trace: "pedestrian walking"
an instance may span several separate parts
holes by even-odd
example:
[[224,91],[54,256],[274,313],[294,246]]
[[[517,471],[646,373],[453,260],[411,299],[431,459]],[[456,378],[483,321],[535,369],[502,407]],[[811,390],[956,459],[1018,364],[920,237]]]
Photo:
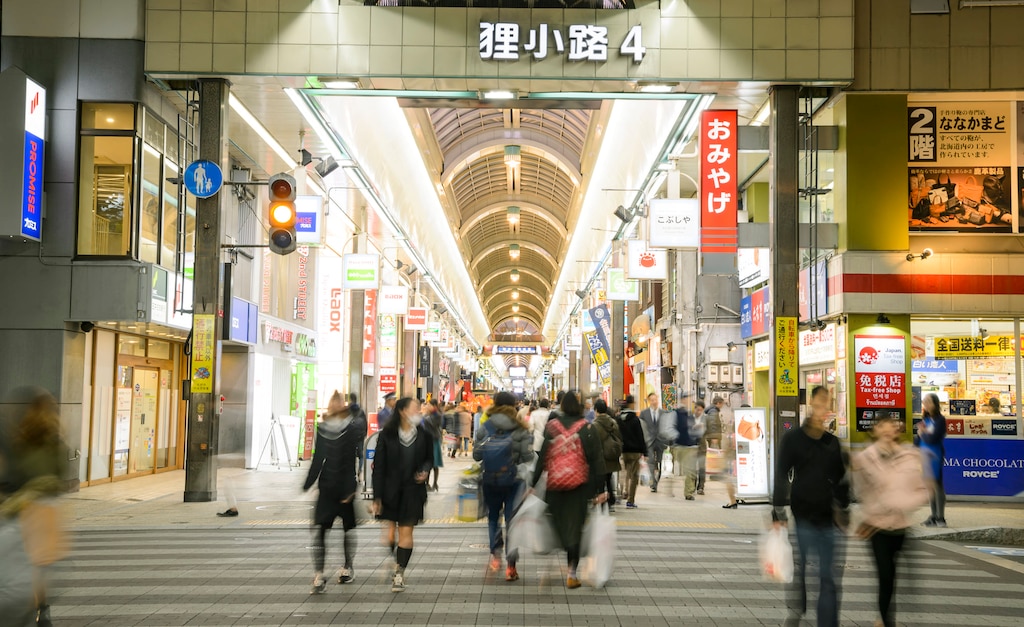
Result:
[[900,444],[900,434],[904,431],[902,422],[876,411],[876,418],[873,428],[874,443],[854,458],[853,469],[854,489],[859,501],[862,520],[857,530],[857,536],[870,542],[875,563],[878,582],[878,609],[882,619],[875,626],[895,627],[895,610],[893,602],[896,580],[897,560],[904,547],[911,514],[928,501],[928,489],[923,479],[920,453],[910,446]]
[[705,420],[706,416],[704,412],[705,404],[701,401],[697,401],[694,405],[694,410],[692,416],[692,423],[690,429],[690,435],[697,443],[697,468],[696,495],[704,495],[704,491],[706,478],[707,454],[706,424]]
[[548,477],[545,496],[556,533],[562,547],[567,553],[568,574],[566,581],[567,588],[574,589],[582,585],[577,573],[580,556],[583,530],[589,502],[604,503],[608,497],[603,486],[605,474],[600,440],[595,428],[585,421],[579,394],[575,391],[568,391],[560,401],[560,408],[548,422],[538,463],[530,486],[535,486],[546,471]]
[[422,521],[427,498],[426,481],[433,467],[433,439],[422,423],[419,402],[411,397],[404,397],[396,402],[394,415],[383,427],[379,436],[373,464],[373,489],[375,499],[372,508],[373,514],[384,520],[387,543],[395,554],[395,568],[392,578],[391,592],[402,592],[406,589],[405,575],[413,550],[413,530]]
[[723,409],[725,405],[724,399],[720,396],[716,396],[713,401],[712,407],[707,410],[705,419],[706,427],[706,432],[704,436],[706,442],[706,446],[710,448],[720,448],[720,443],[723,436]]
[[[844,459],[838,438],[825,430],[831,392],[820,385],[812,390],[809,414],[800,428],[791,430],[783,435],[778,456],[773,494],[773,519],[776,526],[787,526],[785,507],[788,495],[796,529],[797,546],[794,577],[789,599],[790,615],[786,625],[798,625],[807,608],[806,572],[810,554],[818,555],[819,583],[816,624],[820,627],[837,627],[839,608],[838,574],[836,566],[841,548],[839,543],[848,523],[849,490]],[[790,471],[793,475],[791,489],[789,485]]]
[[667,444],[658,436],[661,432],[660,421],[664,412],[661,411],[659,395],[652,392],[647,397],[647,407],[639,415],[643,426],[648,453],[648,462],[651,478],[650,491],[656,494],[661,477],[663,457]]
[[929,484],[931,495],[930,499],[931,515],[924,525],[931,527],[946,527],[945,512],[946,497],[943,481],[943,471],[945,451],[944,442],[946,435],[946,419],[941,412],[939,397],[933,393],[928,393],[923,400],[923,419],[918,423],[915,441],[920,447],[925,457],[924,472]]
[[327,411],[317,428],[314,455],[303,488],[304,492],[317,483],[319,492],[314,512],[313,523],[315,527],[313,553],[314,579],[310,594],[322,593],[327,589],[324,574],[326,554],[326,536],[337,518],[341,518],[344,532],[344,565],[336,573],[337,584],[347,584],[354,580],[353,560],[356,548],[356,543],[354,531],[356,524],[354,501],[358,488],[357,475],[357,462],[366,430],[358,421],[358,405],[345,404],[340,393],[335,391],[329,401]]
[[377,415],[377,421],[378,427],[383,427],[389,420],[393,413],[397,400],[396,393],[390,392],[384,395],[384,406],[379,409]]
[[424,418],[424,425],[430,433],[433,440],[433,453],[434,465],[432,470],[433,474],[433,482],[431,488],[434,492],[439,492],[438,481],[440,468],[444,466],[444,456],[442,451],[443,433],[443,416],[441,413],[439,403],[436,399],[431,399],[427,404],[428,413]]
[[533,443],[534,451],[539,453],[544,439],[544,434],[547,423],[550,416],[550,401],[547,399],[541,399],[539,403],[539,407],[530,414],[530,424],[533,436]]
[[595,401],[594,406],[596,415],[593,423],[596,428],[601,441],[605,467],[605,489],[608,495],[609,512],[614,512],[614,506],[616,502],[614,480],[615,473],[621,470],[620,458],[623,450],[622,438],[618,423],[611,415],[606,402],[600,398]]
[[698,460],[699,448],[697,439],[690,433],[693,428],[694,419],[685,406],[688,397],[683,396],[676,411],[676,439],[671,449],[673,458],[673,475],[684,481],[684,499],[694,501],[698,476]]
[[460,441],[460,445],[459,450],[461,455],[466,456],[470,454],[469,448],[473,434],[473,420],[472,415],[468,410],[464,404],[457,407],[456,414],[458,421],[458,425]]
[[634,409],[635,398],[628,394],[624,400],[625,406],[619,416],[619,425],[622,441],[622,456],[624,471],[626,509],[637,509],[636,498],[636,492],[639,482],[640,461],[647,456],[647,446],[642,424]]
[[[519,475],[519,465],[531,462],[535,456],[532,446],[532,434],[527,424],[519,418],[514,406],[515,398],[510,392],[499,392],[494,398],[494,404],[487,412],[487,417],[474,437],[473,459],[481,463],[483,496],[488,512],[488,522],[490,558],[489,567],[492,572],[497,572],[501,566],[501,556],[507,534],[508,524],[523,492],[524,484]],[[513,550],[506,552],[507,565],[505,579],[510,582],[518,580],[517,563],[518,554]],[[501,527],[502,511],[505,519],[505,534]]]

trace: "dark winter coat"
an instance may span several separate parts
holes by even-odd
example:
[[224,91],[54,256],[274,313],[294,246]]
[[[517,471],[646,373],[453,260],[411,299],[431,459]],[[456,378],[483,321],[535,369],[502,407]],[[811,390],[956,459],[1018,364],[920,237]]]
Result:
[[303,489],[308,490],[316,482],[320,490],[314,514],[314,524],[331,526],[335,518],[341,516],[341,502],[354,498],[358,485],[356,473],[357,461],[361,453],[366,427],[366,423],[357,417],[342,419],[328,416],[317,428],[314,456],[304,484]]
[[622,439],[618,423],[610,414],[598,413],[593,423],[597,430],[601,440],[605,464],[605,474],[621,470],[620,456],[623,450]]
[[645,456],[648,454],[646,438],[644,432],[643,425],[637,415],[633,410],[627,409],[622,412],[619,426],[622,439],[622,449],[623,453],[638,453]]
[[[846,475],[846,468],[839,440],[826,430],[819,439],[814,439],[801,427],[785,433],[781,440],[777,462],[773,495],[774,519],[785,520],[784,507],[788,491],[793,517],[823,528],[832,524],[838,511],[845,511],[850,502],[849,485]],[[787,491],[791,469],[794,473],[791,489]]]
[[374,498],[382,502],[383,518],[391,520],[405,518],[402,513],[411,512],[419,513],[416,520],[400,520],[400,522],[418,522],[422,517],[422,510],[427,498],[426,482],[416,483],[415,476],[417,472],[428,472],[434,468],[433,439],[429,432],[423,425],[418,425],[416,441],[411,446],[411,462],[405,462],[397,430],[385,429],[380,432],[378,439],[373,462],[372,479]]

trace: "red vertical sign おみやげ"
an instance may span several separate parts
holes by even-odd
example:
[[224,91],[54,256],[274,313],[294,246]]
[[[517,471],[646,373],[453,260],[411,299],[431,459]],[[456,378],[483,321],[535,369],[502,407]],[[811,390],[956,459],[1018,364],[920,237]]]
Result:
[[364,327],[363,350],[363,376],[373,376],[375,372],[376,352],[376,330],[377,290],[369,289],[364,291]]
[[738,194],[737,167],[737,112],[733,110],[708,110],[701,113],[700,127],[700,167],[701,231],[700,242],[703,253],[736,253],[738,242],[737,222]]
[[856,427],[859,432],[866,432],[871,430],[879,414],[887,414],[903,421],[905,427],[906,413],[906,339],[902,336],[886,336],[856,335],[854,345],[856,401]]

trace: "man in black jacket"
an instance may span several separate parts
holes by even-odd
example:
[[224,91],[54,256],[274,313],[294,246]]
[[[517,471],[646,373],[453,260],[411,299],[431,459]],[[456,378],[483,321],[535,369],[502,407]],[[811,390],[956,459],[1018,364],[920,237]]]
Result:
[[[785,509],[787,491],[796,527],[797,546],[794,579],[789,600],[790,616],[786,625],[798,625],[806,609],[807,599],[805,577],[808,554],[815,551],[818,555],[820,585],[817,608],[817,626],[834,627],[838,625],[839,604],[838,595],[838,574],[835,567],[839,550],[838,543],[848,521],[849,489],[842,450],[838,439],[824,428],[830,402],[830,391],[821,385],[812,390],[809,414],[801,428],[784,433],[780,443],[773,495],[773,519],[777,527],[787,525]],[[791,490],[787,490],[790,470],[794,473]]]
[[627,509],[636,509],[635,496],[639,478],[640,459],[647,456],[648,452],[642,424],[634,409],[635,400],[633,395],[627,395],[624,402],[625,406],[619,416],[622,444],[625,479],[626,505]]

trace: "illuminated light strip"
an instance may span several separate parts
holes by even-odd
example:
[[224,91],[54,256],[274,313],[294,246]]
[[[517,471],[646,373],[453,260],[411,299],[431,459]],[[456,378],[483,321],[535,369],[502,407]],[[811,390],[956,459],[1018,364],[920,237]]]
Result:
[[229,96],[229,105],[264,141],[289,166],[293,166],[297,164],[297,159],[289,153],[283,147],[243,104],[231,93]]
[[295,89],[289,88],[284,90],[305,120],[313,129],[322,142],[327,145],[332,156],[338,161],[348,160],[347,156],[336,140],[336,133],[328,131],[328,123],[317,114],[302,95]]

